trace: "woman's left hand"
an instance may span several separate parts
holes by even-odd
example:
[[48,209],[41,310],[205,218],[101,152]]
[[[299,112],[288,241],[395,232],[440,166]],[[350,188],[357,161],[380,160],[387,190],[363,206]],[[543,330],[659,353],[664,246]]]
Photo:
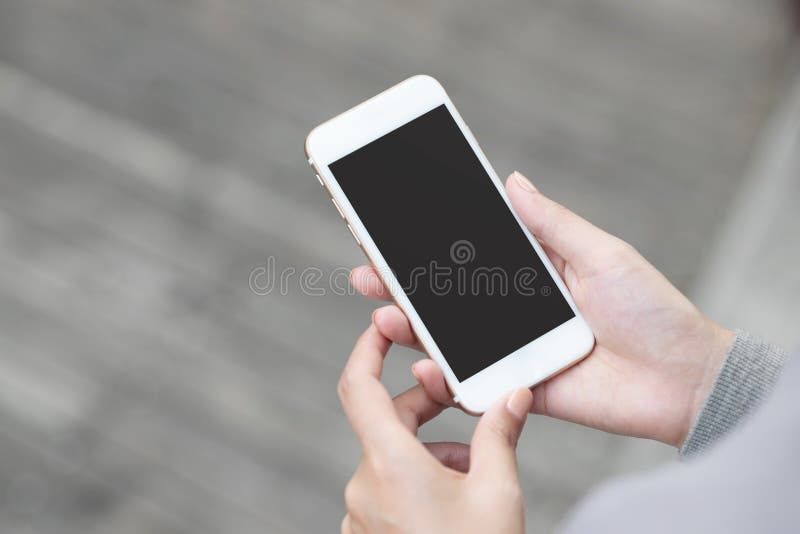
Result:
[[421,385],[414,387],[392,399],[380,381],[383,359],[391,343],[371,324],[358,340],[340,379],[338,390],[343,407],[363,449],[363,457],[353,477],[345,489],[347,512],[341,526],[342,533],[383,532],[482,532],[522,533],[524,529],[523,500],[517,473],[516,444],[532,402],[532,395],[529,389],[519,389],[494,404],[481,418],[474,432],[471,446],[458,443],[422,443],[416,438],[417,429],[440,413],[446,407],[428,397]]

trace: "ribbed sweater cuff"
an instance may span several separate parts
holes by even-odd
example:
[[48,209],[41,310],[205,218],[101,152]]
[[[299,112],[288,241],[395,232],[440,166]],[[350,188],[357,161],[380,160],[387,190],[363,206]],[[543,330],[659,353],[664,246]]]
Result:
[[783,350],[743,331],[737,331],[714,385],[692,428],[679,452],[681,458],[689,458],[703,452],[724,436],[768,396],[775,384],[787,359],[787,353]]

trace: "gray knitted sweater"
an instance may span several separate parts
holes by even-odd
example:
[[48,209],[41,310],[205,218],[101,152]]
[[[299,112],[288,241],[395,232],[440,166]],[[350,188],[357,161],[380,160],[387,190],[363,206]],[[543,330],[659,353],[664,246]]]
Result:
[[800,358],[795,358],[787,364],[787,354],[782,350],[743,332],[737,332],[714,386],[679,454],[686,462],[661,468],[650,473],[633,475],[609,483],[593,491],[570,515],[561,530],[568,533],[597,532],[627,533],[632,532],[700,532],[705,533],[800,532],[800,401]]
[[730,349],[710,394],[685,442],[680,451],[682,457],[691,457],[704,451],[724,436],[768,396],[776,384],[787,358],[785,351],[742,331],[737,331]]

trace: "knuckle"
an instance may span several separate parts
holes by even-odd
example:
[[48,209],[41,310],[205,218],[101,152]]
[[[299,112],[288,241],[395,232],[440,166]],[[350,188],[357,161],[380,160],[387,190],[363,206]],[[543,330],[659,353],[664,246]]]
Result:
[[630,243],[611,235],[611,240],[606,246],[599,249],[595,254],[595,258],[598,263],[609,266],[623,266],[628,265],[639,256],[638,252]]
[[490,431],[494,433],[498,438],[513,448],[517,446],[518,435],[512,428],[499,422],[495,422],[490,427]]
[[486,499],[495,500],[500,499],[505,503],[511,504],[520,503],[524,500],[521,487],[516,477],[499,477],[494,479],[491,483],[485,485],[479,491],[478,497],[483,500]]
[[337,387],[337,393],[341,401],[344,401],[347,395],[348,386],[346,381],[344,375],[342,375],[339,380]]
[[345,505],[347,510],[351,515],[357,513],[361,504],[363,501],[362,494],[358,485],[353,479],[345,486],[344,495]]
[[629,260],[639,255],[636,248],[628,242],[618,238],[616,238],[616,242],[614,248],[615,257],[620,260]]
[[[552,239],[552,236],[558,235],[561,231],[563,224],[564,217],[567,211],[563,206],[555,202],[547,204],[544,221],[542,227],[542,232],[543,236],[548,236]],[[546,241],[548,237],[544,237]]]
[[339,381],[337,385],[337,392],[339,396],[340,400],[344,402],[349,395],[355,378],[352,371],[345,369],[341,375]]
[[372,457],[369,461],[370,470],[375,480],[379,483],[391,483],[395,477],[395,473],[394,462],[378,457]]

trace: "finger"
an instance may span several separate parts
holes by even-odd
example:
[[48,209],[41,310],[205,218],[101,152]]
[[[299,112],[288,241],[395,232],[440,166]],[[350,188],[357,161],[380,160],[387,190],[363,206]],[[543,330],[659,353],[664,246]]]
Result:
[[342,521],[340,529],[342,534],[354,534],[354,531],[352,527],[351,516],[348,514],[346,514]]
[[350,275],[350,283],[357,291],[365,296],[381,300],[392,301],[392,296],[386,287],[378,273],[371,265],[362,265],[351,270]]
[[542,241],[538,240],[549,259],[561,278],[564,279],[565,277],[565,260],[551,247]]
[[388,392],[380,381],[384,357],[390,346],[390,342],[378,332],[374,325],[370,325],[358,340],[343,371],[339,382],[338,391],[342,405],[351,425],[365,450],[372,450],[393,442],[397,439],[400,431],[406,432],[396,414],[393,402]]
[[469,473],[478,477],[496,477],[514,480],[517,476],[516,451],[517,442],[532,403],[532,395],[530,390],[526,388],[520,388],[493,404],[483,415],[477,425],[472,440],[471,453],[472,465]]
[[401,421],[410,431],[416,435],[418,428],[441,413],[447,406],[431,398],[426,392],[422,386],[418,385],[407,390],[396,397],[393,402],[398,416]]
[[520,173],[514,172],[506,182],[506,188],[514,209],[533,234],[559,255],[579,273],[591,271],[596,252],[606,249],[609,242],[618,240],[556,202],[544,196]]
[[465,474],[469,471],[470,459],[470,446],[462,443],[452,442],[429,442],[431,443],[423,443],[430,453],[435,457],[445,466]]
[[414,363],[412,366],[412,373],[420,385],[422,385],[428,395],[437,402],[449,406],[455,406],[452,394],[447,385],[442,372],[437,363],[429,359],[425,359]]
[[394,343],[415,349],[424,353],[424,348],[423,348],[412,328],[407,318],[400,308],[395,305],[389,305],[377,309],[373,312],[372,321],[383,335]]

